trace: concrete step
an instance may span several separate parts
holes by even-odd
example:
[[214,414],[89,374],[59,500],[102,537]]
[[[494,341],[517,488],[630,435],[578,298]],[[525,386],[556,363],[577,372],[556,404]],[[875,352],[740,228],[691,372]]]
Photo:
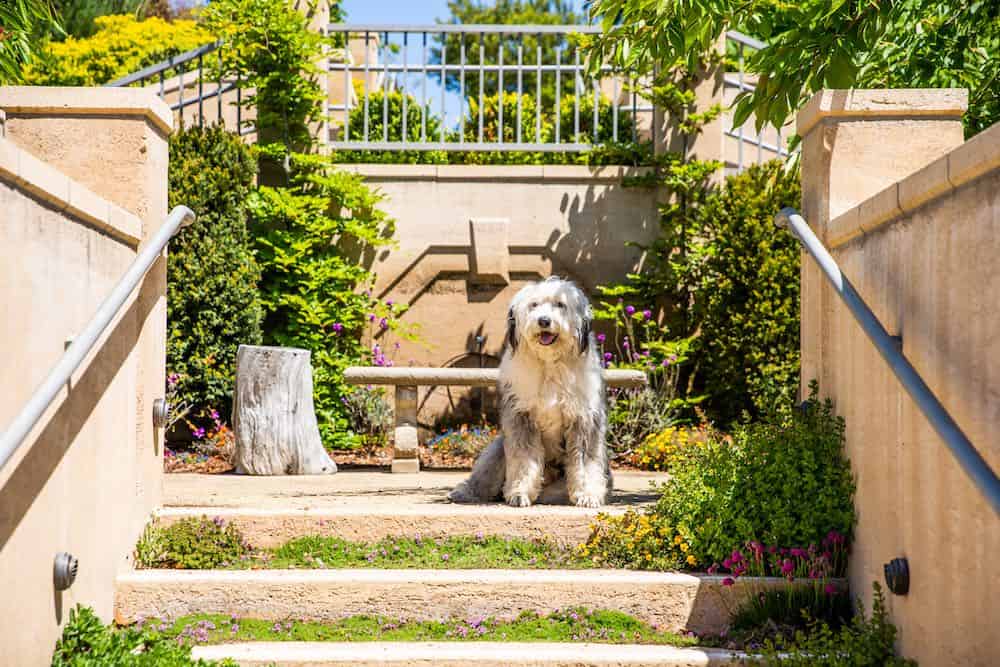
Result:
[[[164,479],[164,506],[156,514],[165,525],[192,516],[220,517],[237,525],[255,547],[272,547],[304,535],[318,534],[360,541],[373,541],[392,536],[415,536],[440,537],[481,533],[533,539],[546,538],[568,546],[584,540],[598,511],[550,503],[514,509],[501,503],[478,505],[456,505],[447,501],[447,492],[469,474],[462,471],[423,471],[413,476],[369,471],[347,471],[328,476],[257,477],[230,475],[169,474]],[[614,515],[655,502],[656,495],[649,483],[666,481],[664,474],[655,473],[617,472],[611,503],[600,510]]]
[[373,666],[386,667],[456,667],[460,665],[474,667],[627,667],[650,666],[675,667],[694,667],[742,664],[746,655],[723,650],[641,645],[616,645],[585,643],[414,642],[378,642],[356,643],[310,642],[257,642],[194,647],[192,654],[194,658],[220,660],[229,657],[243,667],[262,667],[266,665],[281,667]]
[[510,619],[527,610],[545,614],[568,607],[617,610],[676,633],[687,630],[702,634],[717,634],[727,627],[729,610],[746,597],[746,585],[758,589],[785,584],[785,580],[741,578],[735,586],[722,586],[723,577],[665,572],[644,572],[621,570],[415,570],[342,569],[338,570],[269,570],[229,571],[137,570],[119,576],[116,587],[115,619],[127,624],[141,617],[175,617],[206,612],[272,620],[332,620],[352,615],[379,614],[393,618],[440,621],[473,615]]

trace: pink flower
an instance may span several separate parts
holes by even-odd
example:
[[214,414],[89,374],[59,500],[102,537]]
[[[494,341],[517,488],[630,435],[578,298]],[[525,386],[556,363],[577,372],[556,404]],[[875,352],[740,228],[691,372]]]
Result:
[[205,429],[201,427],[197,427],[199,428],[194,429],[193,433],[192,433],[194,437],[198,439],[202,439],[205,437],[206,433]]
[[642,311],[643,318],[646,320],[650,320],[652,316],[652,314],[651,310],[647,309]]
[[722,580],[722,585],[727,587],[732,586],[735,584],[735,580],[731,577],[727,577]]
[[712,575],[716,574],[719,568],[719,564],[717,563],[713,563],[707,570],[708,575]]
[[832,583],[827,583],[824,588],[824,592],[828,595],[836,595],[838,592],[837,587]]
[[636,311],[635,307],[630,305],[626,306],[625,311],[629,316],[633,315]]
[[732,568],[733,563],[732,559],[727,557],[723,562],[723,566],[728,569]]
[[794,566],[793,562],[789,559],[785,559],[781,565],[781,573],[786,576],[790,576],[794,571]]

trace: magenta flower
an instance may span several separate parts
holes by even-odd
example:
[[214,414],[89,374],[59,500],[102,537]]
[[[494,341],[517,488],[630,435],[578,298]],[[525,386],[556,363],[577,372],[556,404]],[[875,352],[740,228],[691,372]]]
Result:
[[630,344],[628,340],[626,339],[625,339],[622,344],[624,349],[626,349],[626,350],[630,348]]
[[605,361],[610,361],[613,357],[612,353],[608,352],[606,352],[605,354],[604,352],[604,357]]
[[727,557],[723,562],[723,566],[728,569],[732,568],[733,563],[732,559]]
[[446,562],[450,560],[450,555],[447,553],[443,554],[442,553],[441,559],[442,557],[442,561],[446,561]]
[[735,580],[731,577],[727,577],[722,580],[722,585],[727,587],[732,586],[735,584]]
[[210,416],[213,420],[217,421],[221,418],[217,410],[213,410],[210,412]]
[[626,306],[625,311],[629,316],[633,315],[636,311],[635,307],[630,305]]
[[194,429],[193,433],[192,433],[194,437],[198,439],[202,439],[205,437],[206,433],[205,429],[201,427],[197,427],[199,428]]
[[342,332],[344,327],[343,328],[343,324],[338,322],[339,323],[334,323],[332,326],[334,332],[338,334]]
[[373,313],[369,313],[368,318],[370,322],[374,322],[376,319],[376,315]]
[[393,305],[393,301],[391,300],[387,300],[386,303],[387,306],[390,307]]
[[794,570],[794,566],[793,562],[789,559],[785,559],[781,565],[781,573],[786,576],[790,576]]
[[712,575],[716,574],[719,568],[719,564],[717,563],[713,563],[707,570],[708,575]]
[[836,595],[838,591],[836,586],[832,583],[827,583],[824,588],[824,592],[828,595]]
[[384,329],[388,327],[388,323],[387,318],[381,318],[380,322],[380,326],[383,330]]
[[652,314],[651,310],[647,309],[642,311],[643,318],[646,320],[650,320],[652,316]]
[[596,337],[597,341],[602,344],[605,342],[606,338],[605,334],[598,334]]

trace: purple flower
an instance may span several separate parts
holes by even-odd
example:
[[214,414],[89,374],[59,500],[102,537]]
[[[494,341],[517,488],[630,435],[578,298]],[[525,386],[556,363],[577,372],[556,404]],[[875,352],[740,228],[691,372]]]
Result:
[[376,315],[373,313],[369,313],[368,316],[368,318],[370,322],[374,322],[376,319]]
[[626,339],[625,339],[622,344],[623,346],[626,350],[630,348],[630,344],[628,340]]
[[608,352],[606,352],[605,354],[604,352],[604,357],[605,361],[610,361],[613,357],[612,353]]
[[575,612],[571,612],[569,616],[574,621],[578,621],[579,617],[577,613]]
[[791,576],[794,571],[794,565],[791,559],[785,559],[781,565],[781,573],[786,576]]
[[836,595],[838,592],[837,587],[832,583],[827,583],[824,588],[824,592],[828,595]]
[[387,300],[386,302],[386,306],[390,307],[393,305],[393,301],[391,300]]
[[337,322],[332,325],[333,331],[338,334],[342,332],[344,327],[342,323]]
[[442,561],[444,561],[446,562],[450,560],[450,556],[448,553],[444,553],[441,557]]
[[171,373],[167,379],[168,386],[171,388],[175,387],[179,383],[180,377],[177,373]]
[[732,586],[735,584],[735,580],[731,577],[727,577],[722,580],[722,585],[727,587]]
[[475,536],[477,541],[483,541],[484,539],[484,533],[482,532],[477,532]]
[[707,570],[708,575],[712,575],[716,574],[719,568],[719,564],[717,563],[713,563]]
[[601,333],[603,334],[597,334],[596,338],[598,342],[602,344],[605,342],[606,338],[605,334]]
[[642,311],[643,318],[646,320],[650,320],[652,316],[652,314],[651,310],[647,309]]
[[732,568],[733,563],[732,559],[727,557],[723,562],[723,566],[728,569]]
[[636,311],[635,307],[630,305],[626,306],[625,311],[629,316],[633,315]]
[[213,410],[210,412],[210,416],[213,420],[218,421],[220,418],[219,412],[217,410]]
[[380,326],[383,330],[384,329],[388,327],[388,323],[387,318],[382,317],[380,321]]
[[671,362],[667,359],[665,359],[661,362],[661,366],[663,367],[667,367],[669,366]]
[[193,436],[197,439],[203,439],[206,434],[205,428],[199,427],[193,430]]

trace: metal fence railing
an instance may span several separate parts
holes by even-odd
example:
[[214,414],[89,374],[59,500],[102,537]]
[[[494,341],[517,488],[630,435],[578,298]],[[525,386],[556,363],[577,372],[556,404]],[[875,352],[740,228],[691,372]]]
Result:
[[349,52],[342,62],[330,64],[330,73],[343,72],[342,91],[331,90],[331,116],[335,131],[330,147],[339,150],[579,151],[590,149],[596,142],[635,142],[656,132],[652,122],[653,108],[634,91],[635,82],[613,74],[611,66],[603,66],[598,77],[589,76],[576,36],[601,32],[597,25],[511,25],[441,24],[421,26],[331,24],[328,29],[332,35],[342,35]]
[[243,102],[244,89],[240,80],[224,77],[223,72],[223,46],[221,42],[214,42],[191,50],[147,67],[127,76],[105,84],[106,87],[140,86],[153,88],[178,116],[184,125],[205,125],[220,123],[242,135],[254,134],[253,114],[247,114]]
[[[394,25],[332,24],[327,28],[341,43],[327,58],[328,122],[324,136],[332,150],[388,151],[403,150],[575,152],[590,150],[595,144],[657,142],[660,138],[652,104],[641,94],[642,83],[604,64],[593,77],[588,73],[579,37],[600,32],[598,25],[505,25],[441,24],[420,26]],[[255,111],[244,103],[248,92],[239,79],[224,76],[224,46],[217,41],[178,55],[105,85],[149,87],[165,100],[184,126],[220,123],[244,136],[255,134]],[[727,111],[724,126],[727,171],[741,171],[749,164],[789,156],[780,127],[754,131],[754,118],[735,128]],[[756,79],[744,70],[746,56],[766,44],[735,31],[725,34],[729,67],[723,78],[723,105],[728,107],[739,93],[754,90]]]

